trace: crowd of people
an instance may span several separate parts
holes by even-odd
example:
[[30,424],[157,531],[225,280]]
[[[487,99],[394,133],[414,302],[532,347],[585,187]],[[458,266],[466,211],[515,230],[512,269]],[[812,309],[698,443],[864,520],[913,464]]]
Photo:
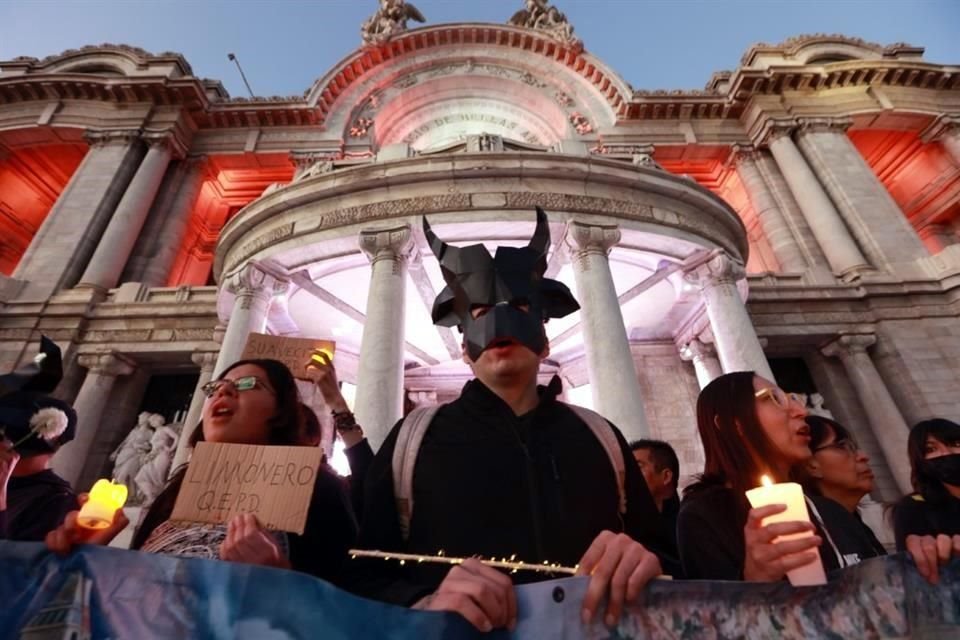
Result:
[[[537,374],[549,351],[543,322],[579,308],[564,284],[543,278],[548,237],[545,217],[539,211],[537,230],[527,248],[500,247],[493,258],[482,245],[460,248],[446,245],[424,226],[448,285],[433,308],[434,322],[463,331],[463,357],[475,375],[455,401],[429,410],[416,409],[395,425],[375,454],[341,394],[330,358],[311,364],[311,374],[346,450],[352,473],[346,482],[324,464],[317,477],[303,535],[268,531],[253,514],[238,515],[224,525],[178,522],[170,517],[186,468],[177,469],[138,522],[132,549],[255,564],[310,573],[364,597],[419,609],[456,611],[481,631],[514,626],[518,617],[514,585],[553,577],[541,572],[503,572],[476,559],[493,557],[576,566],[578,574],[591,577],[581,608],[583,622],[615,623],[627,603],[636,602],[648,581],[663,574],[682,579],[772,582],[819,557],[828,573],[888,552],[857,512],[861,499],[874,489],[869,461],[848,429],[834,420],[808,414],[803,400],[753,372],[726,372],[703,388],[697,401],[697,423],[706,463],[680,496],[678,458],[668,443],[655,440],[626,441],[616,426],[594,413],[562,402],[560,378],[538,387]],[[84,500],[50,470],[51,455],[74,436],[77,417],[67,405],[22,389],[0,397],[0,421],[7,431],[0,449],[0,538],[45,541],[49,548],[64,555],[80,544],[108,544],[129,522],[119,509],[110,528],[92,532],[77,525],[78,507]],[[300,398],[291,370],[274,360],[243,360],[230,365],[203,389],[207,397],[193,441],[285,446],[318,446],[321,420]],[[898,550],[910,553],[922,577],[936,584],[939,567],[960,552],[960,425],[943,418],[918,423],[910,432],[908,454],[915,491],[890,508]],[[744,495],[763,476],[802,484],[812,520],[764,524],[764,519],[786,510],[783,504],[752,508]],[[439,552],[470,558],[457,566],[347,559],[352,548],[431,555]],[[54,440],[28,436],[30,416],[52,402],[68,416],[68,426]]]

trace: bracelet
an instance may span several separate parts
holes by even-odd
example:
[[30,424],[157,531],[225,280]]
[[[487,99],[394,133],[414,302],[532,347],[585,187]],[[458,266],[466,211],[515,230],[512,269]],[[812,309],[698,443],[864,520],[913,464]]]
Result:
[[351,411],[347,410],[342,412],[330,411],[334,421],[334,426],[337,431],[351,431],[359,428],[354,415]]

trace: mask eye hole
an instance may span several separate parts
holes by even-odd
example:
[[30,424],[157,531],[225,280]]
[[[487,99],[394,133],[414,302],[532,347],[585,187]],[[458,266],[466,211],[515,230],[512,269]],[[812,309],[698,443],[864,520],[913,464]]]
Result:
[[519,297],[521,298],[516,298],[510,301],[510,305],[524,312],[528,312],[530,308],[529,300],[525,297]]
[[490,305],[471,305],[470,311],[472,318],[476,319],[481,317],[487,314],[493,307]]

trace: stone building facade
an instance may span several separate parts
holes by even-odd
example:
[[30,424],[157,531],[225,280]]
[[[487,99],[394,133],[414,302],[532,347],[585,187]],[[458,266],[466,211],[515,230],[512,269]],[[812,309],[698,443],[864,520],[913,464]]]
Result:
[[[737,70],[716,73],[702,91],[638,91],[586,50],[557,11],[546,22],[516,16],[511,24],[440,24],[411,29],[378,13],[364,27],[379,30],[299,97],[230,98],[219,82],[196,77],[183,56],[109,44],[0,63],[0,362],[7,369],[28,358],[40,332],[55,338],[67,355],[67,375],[58,393],[75,404],[81,419],[78,439],[58,455],[56,468],[82,488],[100,474],[150,392],[176,376],[192,375],[198,388],[239,355],[249,331],[334,339],[340,377],[356,387],[355,411],[376,444],[400,415],[405,397],[419,404],[453,398],[468,376],[456,331],[431,325],[428,310],[443,281],[419,225],[425,214],[440,237],[455,243],[519,244],[530,236],[535,204],[547,209],[553,233],[548,274],[572,285],[583,307],[578,314],[547,324],[552,348],[541,374],[563,378],[570,398],[591,404],[616,422],[629,438],[650,435],[676,444],[685,474],[698,471],[703,459],[693,413],[698,389],[723,371],[751,369],[808,393],[855,431],[879,471],[875,499],[893,499],[909,487],[905,447],[908,425],[927,416],[960,417],[960,98],[959,68],[925,61],[922,49],[904,44],[882,46],[843,36],[817,35],[749,47]],[[196,423],[203,398],[186,394],[181,407],[188,428]]]

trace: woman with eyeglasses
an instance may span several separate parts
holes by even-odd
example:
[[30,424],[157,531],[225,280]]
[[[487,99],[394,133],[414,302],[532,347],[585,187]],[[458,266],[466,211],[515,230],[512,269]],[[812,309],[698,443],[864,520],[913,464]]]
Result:
[[819,416],[807,416],[806,421],[810,429],[811,458],[793,468],[792,477],[803,486],[812,518],[818,521],[825,540],[821,550],[827,558],[833,557],[835,561],[828,564],[841,568],[854,565],[865,559],[886,555],[886,551],[872,530],[861,519],[858,510],[859,502],[873,489],[874,475],[869,464],[869,457],[862,451],[849,431],[835,420]]
[[[131,549],[167,554],[215,559],[298,570],[336,583],[348,550],[355,541],[357,526],[345,491],[336,475],[322,467],[318,473],[303,535],[271,531],[264,528],[252,514],[236,515],[227,525],[175,522],[169,519],[187,469],[185,465],[176,470],[165,488],[147,510],[133,538]],[[203,388],[206,397],[200,424],[191,437],[191,446],[200,441],[256,445],[295,446],[302,444],[304,421],[299,394],[292,374],[283,363],[273,360],[243,360],[233,364]],[[119,509],[113,526],[93,533],[76,526],[77,511],[69,514],[62,526],[47,536],[46,543],[51,550],[66,554],[76,543],[108,544],[129,522]]]
[[932,583],[938,582],[938,567],[960,554],[960,425],[945,419],[932,419],[918,423],[911,429],[908,440],[908,456],[911,464],[914,493],[902,498],[894,510],[894,528],[897,550],[908,550],[914,558],[919,572]]
[[779,504],[752,510],[745,496],[746,491],[760,485],[762,476],[767,475],[775,482],[787,481],[791,467],[810,459],[810,429],[806,422],[806,409],[796,396],[788,394],[771,382],[751,372],[736,372],[721,375],[702,390],[697,400],[697,421],[706,456],[704,471],[695,483],[685,490],[678,518],[678,542],[682,565],[687,579],[698,579],[771,582],[781,580],[789,570],[805,565],[816,559],[821,538],[816,535],[774,543],[776,537],[815,531],[811,523],[795,521],[760,526],[763,518],[785,511]]

